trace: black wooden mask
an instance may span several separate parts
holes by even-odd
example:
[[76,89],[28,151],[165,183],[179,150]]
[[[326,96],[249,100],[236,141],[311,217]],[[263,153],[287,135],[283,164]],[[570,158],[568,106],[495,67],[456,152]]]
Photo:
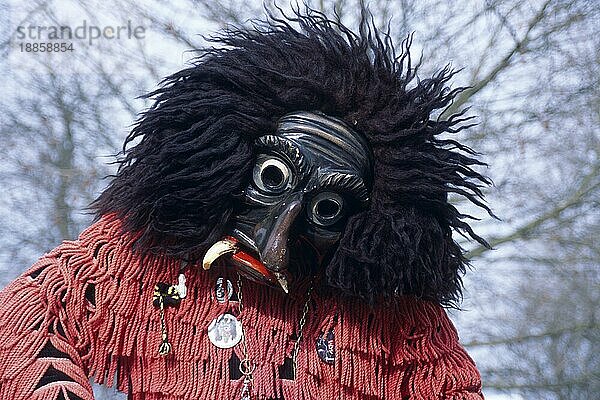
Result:
[[240,199],[231,219],[227,236],[213,245],[206,253],[203,263],[204,269],[209,269],[216,260],[227,255],[241,273],[253,279],[280,287],[287,292],[289,282],[294,275],[315,273],[326,260],[340,238],[348,217],[364,208],[369,200],[369,189],[372,183],[372,157],[367,141],[342,121],[320,113],[308,112],[294,112],[280,118],[275,134],[258,137],[255,144],[258,153],[250,182]]

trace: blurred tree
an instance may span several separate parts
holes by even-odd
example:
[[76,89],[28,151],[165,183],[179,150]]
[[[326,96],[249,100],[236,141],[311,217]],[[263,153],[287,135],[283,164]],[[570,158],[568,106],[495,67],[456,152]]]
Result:
[[45,61],[41,61],[38,72],[32,72],[24,76],[16,74],[12,75],[10,84],[18,88],[12,96],[0,99],[3,114],[0,129],[4,145],[0,151],[3,163],[0,175],[4,187],[0,210],[6,222],[1,229],[3,240],[3,257],[8,256],[12,270],[3,276],[3,281],[10,279],[31,261],[32,254],[40,255],[64,239],[73,238],[90,220],[81,212],[92,199],[108,169],[98,158],[98,154],[114,150],[106,110],[98,110],[113,101],[101,87],[89,85],[85,76],[75,74],[66,76],[59,74]]
[[[595,0],[464,0],[456,3],[439,0],[382,0],[369,4],[376,24],[388,29],[397,44],[414,31],[413,57],[423,54],[422,77],[449,63],[464,69],[457,77],[457,84],[469,86],[445,114],[471,105],[471,114],[478,115],[480,125],[460,137],[484,154],[491,166],[488,172],[497,184],[486,193],[502,222],[483,219],[476,226],[499,251],[491,251],[464,243],[478,271],[467,276],[466,312],[453,315],[466,342],[482,370],[486,393],[505,393],[543,399],[589,399],[600,389],[600,341],[597,318],[600,307],[599,181],[600,157],[600,8]],[[34,0],[9,9],[15,24],[79,24],[82,18],[91,24],[106,25],[108,21],[132,21],[147,28],[147,40],[102,42],[82,49],[70,58],[29,58],[42,68],[8,68],[0,87],[9,96],[0,97],[0,129],[5,145],[1,150],[0,178],[4,192],[0,200],[1,236],[0,287],[43,252],[64,239],[73,237],[90,220],[81,211],[101,187],[100,177],[111,171],[101,156],[116,153],[129,125],[144,103],[131,100],[152,88],[161,77],[184,66],[187,51],[205,44],[200,36],[231,23],[242,25],[263,14],[261,2],[186,0],[168,3],[160,1],[52,2]],[[359,0],[310,0],[307,4],[330,15],[334,9],[346,24],[356,26]],[[98,398],[114,398],[115,393],[98,388]],[[0,42],[3,55],[12,41]],[[273,1],[263,6],[274,11]]]
[[[91,216],[84,213],[84,209],[94,198],[104,178],[110,171],[106,163],[107,159],[98,156],[114,153],[116,149],[109,104],[114,103],[113,95],[106,92],[99,81],[93,85],[86,74],[60,74],[54,70],[48,59],[42,59],[39,66],[41,71],[21,77],[13,74],[13,84],[21,88],[15,95],[0,100],[3,114],[0,130],[4,145],[0,151],[3,164],[0,170],[3,192],[0,202],[0,213],[4,222],[0,228],[2,236],[2,254],[0,276],[0,286],[4,286],[32,262],[32,258],[40,255],[54,247],[64,239],[71,239],[90,222]],[[103,388],[97,388],[97,399],[109,400],[113,391]]]

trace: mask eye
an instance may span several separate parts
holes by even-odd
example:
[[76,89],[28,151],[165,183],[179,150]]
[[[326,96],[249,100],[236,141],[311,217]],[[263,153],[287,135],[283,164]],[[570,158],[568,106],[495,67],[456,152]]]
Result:
[[253,171],[253,179],[255,184],[258,189],[267,194],[281,194],[289,188],[291,184],[291,170],[286,163],[277,158],[264,155],[258,157],[258,159]]
[[340,220],[344,213],[344,202],[341,196],[332,192],[321,192],[312,199],[309,206],[309,218],[316,224],[322,226],[331,226]]

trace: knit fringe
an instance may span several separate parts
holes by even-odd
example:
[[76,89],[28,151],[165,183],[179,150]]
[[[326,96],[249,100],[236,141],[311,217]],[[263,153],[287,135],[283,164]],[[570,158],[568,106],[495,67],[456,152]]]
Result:
[[[0,399],[38,398],[53,399],[66,389],[83,399],[93,399],[87,378],[132,394],[132,399],[238,399],[244,379],[230,380],[229,364],[233,351],[242,360],[241,345],[231,349],[218,349],[208,341],[207,328],[213,319],[225,312],[238,313],[238,302],[218,303],[214,298],[214,285],[218,275],[230,279],[236,289],[237,278],[230,270],[204,271],[197,265],[191,265],[186,272],[188,295],[177,308],[165,308],[165,320],[173,350],[166,358],[157,354],[161,339],[160,313],[151,303],[156,282],[176,283],[181,261],[161,255],[141,256],[131,250],[137,238],[122,232],[120,220],[106,216],[81,234],[78,240],[65,242],[42,258],[0,294],[0,387]],[[479,375],[473,362],[459,344],[456,331],[442,308],[432,303],[405,298],[395,304],[373,309],[358,302],[339,302],[337,298],[313,295],[300,349],[296,380],[278,379],[279,366],[291,355],[305,297],[294,298],[245,280],[243,286],[243,311],[239,317],[244,327],[250,359],[256,363],[253,392],[255,399],[400,399],[408,395],[412,399],[452,398],[459,399],[481,399]],[[333,328],[336,348],[335,365],[328,365],[318,360],[315,338]],[[35,387],[50,365],[71,377],[73,382]],[[69,358],[38,358],[48,340]]]

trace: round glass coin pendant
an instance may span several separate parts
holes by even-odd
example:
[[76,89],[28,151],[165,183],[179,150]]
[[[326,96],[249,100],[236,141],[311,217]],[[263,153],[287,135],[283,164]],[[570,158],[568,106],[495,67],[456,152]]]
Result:
[[225,349],[236,346],[240,341],[242,337],[242,326],[235,316],[229,313],[224,313],[213,320],[208,327],[208,336],[212,344],[219,348]]

